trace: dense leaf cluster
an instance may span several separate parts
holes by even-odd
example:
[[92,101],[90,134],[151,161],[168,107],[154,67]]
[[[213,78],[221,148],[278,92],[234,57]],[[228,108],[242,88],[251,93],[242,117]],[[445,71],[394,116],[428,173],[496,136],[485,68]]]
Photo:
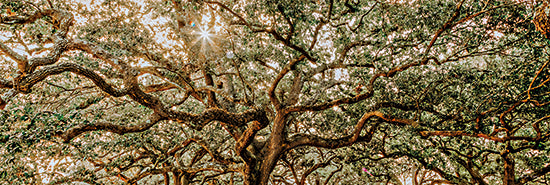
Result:
[[548,20],[547,2],[522,1],[428,0],[344,0],[279,1],[141,0],[32,0],[18,1],[0,0],[0,165],[0,183],[7,184],[175,184],[440,184],[548,184],[550,176],[550,62],[547,38],[539,20]]

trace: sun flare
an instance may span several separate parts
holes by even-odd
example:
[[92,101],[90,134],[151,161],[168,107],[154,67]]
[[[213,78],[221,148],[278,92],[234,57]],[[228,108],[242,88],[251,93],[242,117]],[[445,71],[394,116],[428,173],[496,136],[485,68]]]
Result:
[[211,34],[209,30],[204,28],[200,28],[198,34],[200,39],[204,41],[212,42],[211,37],[214,35],[212,34]]

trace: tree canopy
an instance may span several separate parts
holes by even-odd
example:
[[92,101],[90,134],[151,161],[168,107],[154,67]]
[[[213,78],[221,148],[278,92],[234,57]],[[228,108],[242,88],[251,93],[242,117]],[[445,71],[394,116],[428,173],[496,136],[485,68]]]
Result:
[[550,184],[550,86],[548,23],[550,12],[547,1],[501,0],[341,0],[280,0],[276,1],[226,0],[0,0],[0,165],[0,184],[247,184],[463,184]]

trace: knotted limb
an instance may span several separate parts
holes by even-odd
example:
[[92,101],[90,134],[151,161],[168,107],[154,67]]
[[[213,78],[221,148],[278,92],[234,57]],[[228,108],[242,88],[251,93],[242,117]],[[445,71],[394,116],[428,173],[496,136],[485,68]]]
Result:
[[331,149],[344,147],[349,146],[359,141],[364,142],[368,142],[371,140],[374,133],[380,122],[377,122],[369,128],[364,136],[361,136],[361,133],[367,121],[373,118],[377,118],[385,122],[401,125],[407,125],[416,126],[418,125],[414,120],[392,118],[378,111],[373,111],[364,113],[360,120],[356,124],[353,132],[349,135],[338,138],[324,138],[316,135],[304,134],[297,134],[289,138],[288,144],[284,146],[286,150],[294,148],[301,146],[311,146],[327,148]]
[[[12,80],[0,79],[0,88],[11,89],[0,98],[0,109],[4,109],[10,99],[19,93],[31,93],[33,86],[52,76],[68,72],[87,78],[102,91],[113,97],[120,97],[127,96],[141,105],[151,109],[154,113],[144,122],[128,126],[105,122],[98,122],[90,124],[84,124],[73,127],[64,132],[57,135],[67,142],[85,132],[97,130],[102,130],[120,134],[145,131],[162,120],[170,120],[189,125],[192,129],[200,130],[213,121],[219,121],[234,127],[248,127],[243,133],[239,133],[239,150],[245,148],[250,144],[253,137],[259,130],[266,127],[269,123],[264,110],[257,108],[239,113],[234,113],[218,108],[210,108],[199,114],[195,114],[172,110],[158,98],[142,90],[137,80],[140,70],[127,64],[125,60],[114,55],[104,49],[86,40],[67,38],[67,34],[73,24],[74,16],[65,10],[53,9],[38,10],[32,14],[23,16],[15,15],[0,18],[0,23],[8,25],[18,25],[31,24],[44,17],[49,17],[52,21],[48,23],[53,25],[57,31],[52,35],[54,46],[46,56],[29,58],[16,52],[4,43],[0,41],[0,51],[16,62],[18,67],[18,75]],[[115,71],[120,73],[125,86],[118,87],[108,82],[106,78],[92,69],[73,63],[68,62],[58,63],[63,53],[70,51],[81,51],[103,61],[112,66]]]

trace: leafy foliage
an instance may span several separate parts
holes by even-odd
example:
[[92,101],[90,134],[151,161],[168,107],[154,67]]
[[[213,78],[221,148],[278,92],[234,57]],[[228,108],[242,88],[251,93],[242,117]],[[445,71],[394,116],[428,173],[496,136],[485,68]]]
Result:
[[375,1],[352,0],[272,1],[93,0],[89,1],[46,0],[1,1],[0,6],[0,74],[0,164],[0,182],[8,184],[161,184],[373,184],[547,184],[550,177],[550,113],[550,78],[547,31],[547,2],[515,1],[435,1],[431,0]]

